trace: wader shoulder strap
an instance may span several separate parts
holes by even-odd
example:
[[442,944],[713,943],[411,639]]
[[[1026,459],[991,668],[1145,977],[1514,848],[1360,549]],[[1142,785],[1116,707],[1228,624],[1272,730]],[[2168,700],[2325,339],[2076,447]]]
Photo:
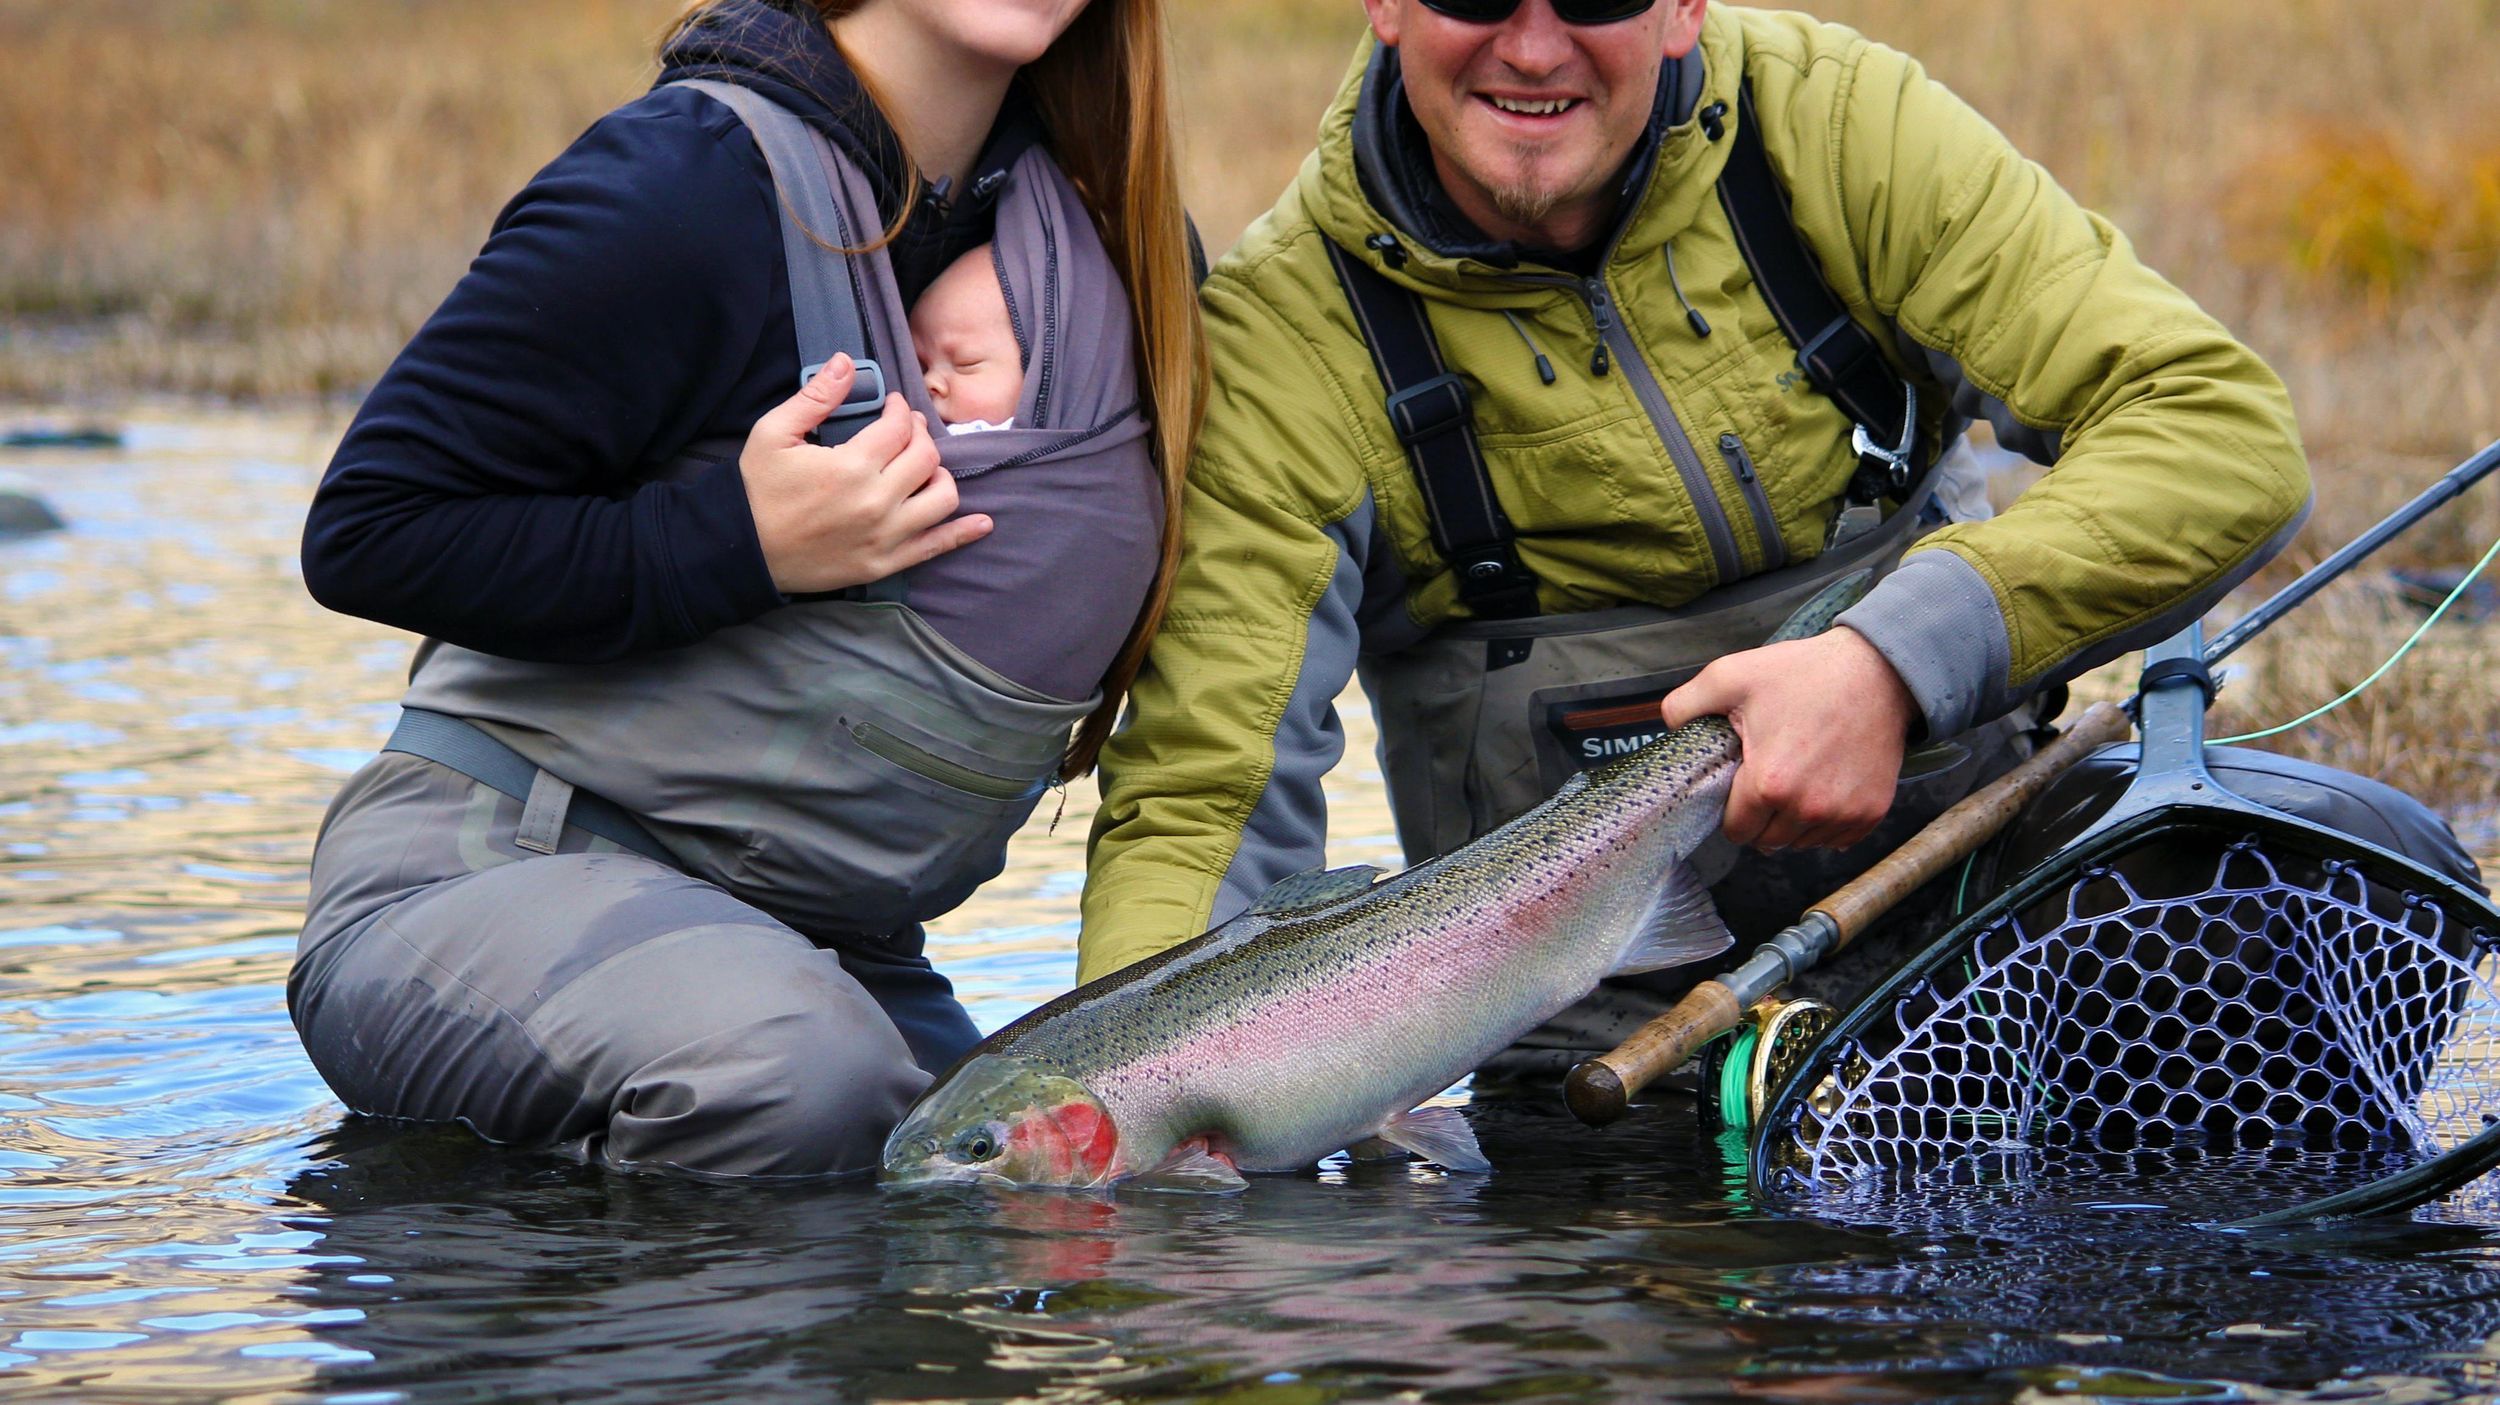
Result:
[[1797,352],[1796,360],[1814,388],[1835,401],[1857,426],[1853,441],[1861,462],[1848,493],[1857,502],[1905,498],[1924,466],[1918,453],[1915,390],[1896,376],[1872,336],[1851,317],[1796,228],[1788,195],[1767,157],[1749,80],[1740,90],[1739,113],[1729,157],[1716,188],[1740,249],[1760,292]]
[[1460,598],[1478,618],[1505,619],[1537,614],[1536,581],[1516,557],[1513,529],[1499,504],[1473,428],[1471,401],[1464,381],[1445,366],[1422,300],[1330,241],[1323,240],[1387,395],[1387,413],[1419,481],[1435,545],[1454,570]]
[[835,188],[840,177],[830,145],[793,113],[750,89],[726,82],[696,79],[674,85],[695,89],[728,107],[748,128],[768,164],[776,187],[797,341],[797,383],[803,385],[838,352],[849,351],[858,370],[848,395],[814,437],[822,444],[842,443],[881,411],[887,394],[887,380],[868,337],[861,310],[864,297],[850,253],[865,242],[851,226]]

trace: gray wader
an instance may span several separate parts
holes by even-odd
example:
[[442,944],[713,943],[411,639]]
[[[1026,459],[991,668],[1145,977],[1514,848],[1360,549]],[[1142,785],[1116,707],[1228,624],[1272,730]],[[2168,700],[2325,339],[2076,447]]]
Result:
[[[1927,485],[1876,528],[1804,564],[1739,580],[1677,610],[1642,607],[1452,625],[1397,653],[1365,658],[1360,673],[1378,716],[1384,774],[1402,847],[1410,864],[1455,849],[1543,801],[1573,775],[1661,734],[1661,698],[1719,657],[1759,645],[1815,593],[1856,569],[1891,569],[1918,532],[1934,476]],[[1891,813],[1868,838],[1846,850],[1750,854],[1714,837],[1693,859],[1744,952],[1913,835],[1969,791],[2018,763],[2029,751],[2029,717],[2019,713],[1913,754],[1919,762],[1902,779]],[[1612,980],[1479,1070],[1480,1084],[1548,1082],[1619,1042],[1719,966],[1702,965]],[[1941,914],[1932,894],[1922,894],[1845,957],[1808,978],[1824,998],[1870,982]]]
[[[978,1038],[975,1026],[922,954],[921,923],[952,908],[1005,865],[1005,846],[1056,773],[1072,726],[1096,706],[1020,684],[959,648],[908,603],[912,578],[793,604],[685,647],[594,666],[517,661],[431,641],[420,652],[391,747],[350,781],[325,818],[289,1005],[315,1066],[356,1112],[464,1124],[499,1142],[563,1149],[602,1161],[737,1175],[809,1175],[865,1170],[919,1089]],[[1001,266],[1041,248],[1047,297],[1082,300],[1069,318],[1006,280],[1033,353],[1023,428],[952,439],[940,448],[971,512],[980,493],[1032,494],[1072,480],[1152,483],[1123,294],[1072,188],[1038,151],[1020,161],[998,213]],[[863,366],[852,402],[819,433],[830,444],[877,411],[889,383],[933,419],[915,367],[888,379],[867,351],[889,347],[911,367],[902,303],[882,254],[840,255],[874,239],[873,201],[860,174],[797,119],[743,88],[697,83],[747,121],[782,193],[800,378],[845,349]],[[1070,620],[1061,632],[1105,650],[1088,677],[1098,679],[1146,588],[1142,574],[1112,632]],[[663,475],[737,450],[702,444]],[[1025,599],[1022,633],[1049,638]]]

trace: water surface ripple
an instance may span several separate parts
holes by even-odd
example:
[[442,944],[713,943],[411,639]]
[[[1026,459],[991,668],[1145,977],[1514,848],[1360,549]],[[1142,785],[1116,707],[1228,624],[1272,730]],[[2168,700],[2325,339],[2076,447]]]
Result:
[[[334,421],[160,411],[119,452],[0,454],[0,468],[35,480],[72,528],[0,543],[0,1393],[27,1399],[442,1401],[577,1397],[670,1403],[784,1397],[941,1401],[1726,1400],[2447,1399],[2500,1389],[2500,1239],[2475,1220],[2234,1236],[2104,1204],[2018,1221],[1962,1215],[1908,1224],[1768,1212],[1672,1104],[1599,1135],[1538,1104],[1479,1103],[1471,1113],[1498,1172],[1482,1179],[1374,1166],[1259,1180],[1241,1197],[880,1192],[871,1186],[730,1187],[616,1174],[346,1118],[301,1057],[281,1003],[313,829],[330,793],[385,735],[410,640],[312,607],[293,566],[301,505],[339,427]],[[1080,786],[1053,829],[1049,804],[1017,842],[1009,873],[935,933],[939,956],[988,1028],[1065,986],[1090,793]],[[1360,719],[1350,761],[1332,781],[1337,863],[1395,856]]]

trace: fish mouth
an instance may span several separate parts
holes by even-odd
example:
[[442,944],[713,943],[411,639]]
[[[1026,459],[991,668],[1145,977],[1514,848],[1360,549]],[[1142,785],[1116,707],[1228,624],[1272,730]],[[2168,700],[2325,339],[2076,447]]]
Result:
[[910,1113],[889,1136],[882,1150],[878,1179],[880,1183],[904,1186],[971,1183],[981,1179],[983,1167],[957,1161],[946,1153],[946,1145],[937,1132],[936,1109],[924,1102]]
[[925,1094],[887,1138],[880,1156],[879,1182],[899,1186],[970,1184],[1088,1188],[1116,1179],[1121,1164],[1119,1131],[1101,1102],[1078,1081],[1046,1065],[1020,1059],[983,1056],[960,1066]]

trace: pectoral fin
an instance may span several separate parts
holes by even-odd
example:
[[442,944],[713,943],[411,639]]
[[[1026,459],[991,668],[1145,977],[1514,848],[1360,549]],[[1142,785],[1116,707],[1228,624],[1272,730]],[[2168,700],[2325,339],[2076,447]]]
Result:
[[1129,1183],[1134,1188],[1151,1191],[1204,1194],[1233,1194],[1246,1188],[1247,1181],[1230,1162],[1210,1152],[1201,1141],[1193,1139],[1179,1147],[1159,1165]]
[[1689,864],[1674,864],[1641,923],[1637,935],[1614,970],[1618,975],[1676,967],[1723,953],[1734,944],[1734,936],[1717,913],[1708,891]]
[[1454,1172],[1483,1173],[1492,1170],[1459,1108],[1447,1106],[1422,1106],[1391,1118],[1377,1133],[1376,1140]]
[[1281,880],[1263,893],[1249,911],[1259,914],[1275,914],[1319,907],[1367,892],[1379,878],[1381,870],[1370,865],[1356,865],[1328,870],[1312,869]]

